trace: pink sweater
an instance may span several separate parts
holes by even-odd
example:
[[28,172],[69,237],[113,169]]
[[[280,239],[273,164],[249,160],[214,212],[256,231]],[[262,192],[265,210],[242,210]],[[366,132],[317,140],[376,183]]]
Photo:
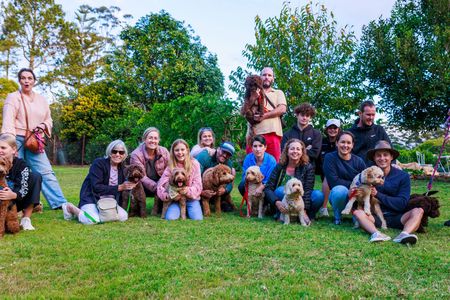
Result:
[[[20,92],[9,93],[4,103],[3,112],[3,121],[1,131],[1,133],[9,133],[15,135],[21,135],[25,136],[26,124],[25,114]],[[47,128],[48,134],[51,134],[52,128],[52,122],[49,105],[46,99],[41,95],[33,91],[32,98],[24,94],[23,95],[28,115],[29,130],[36,128],[39,124],[43,128]]]
[[[145,188],[152,192],[156,192],[157,184],[154,180],[150,179],[145,172],[146,168],[145,165],[149,158],[146,150],[145,149],[145,144],[143,143],[137,147],[131,154],[131,158],[130,163],[139,165],[143,168],[145,175],[141,181]],[[155,169],[156,173],[161,177],[168,164],[169,154],[168,150],[164,147],[158,146],[156,150],[156,154]]]
[[[192,158],[191,160],[192,164],[191,174],[189,174],[188,182],[187,186],[188,186],[187,198],[190,200],[200,200],[200,195],[202,191],[202,179],[200,169],[200,165],[198,161]],[[171,171],[169,167],[167,167],[164,172],[162,176],[158,182],[157,191],[158,197],[165,202],[168,196],[168,191],[167,191],[171,175]]]

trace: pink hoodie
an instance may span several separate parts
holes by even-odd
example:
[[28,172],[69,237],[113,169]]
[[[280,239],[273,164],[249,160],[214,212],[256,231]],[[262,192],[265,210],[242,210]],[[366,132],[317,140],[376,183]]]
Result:
[[[203,189],[202,184],[202,180],[199,162],[195,159],[191,158],[192,165],[191,174],[189,174],[188,182],[187,186],[188,186],[187,198],[190,200],[200,200],[200,195]],[[162,176],[158,182],[157,191],[158,196],[161,200],[166,201],[168,197],[167,189],[169,184],[169,182],[171,175],[171,171],[169,167],[167,167],[164,172]]]

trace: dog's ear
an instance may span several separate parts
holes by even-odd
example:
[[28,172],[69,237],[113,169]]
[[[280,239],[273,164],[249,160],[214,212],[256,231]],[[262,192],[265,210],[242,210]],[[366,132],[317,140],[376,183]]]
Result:
[[220,182],[220,169],[216,167],[213,172],[212,174],[213,180],[214,183],[219,184]]
[[286,195],[290,195],[291,193],[291,187],[292,185],[290,181],[289,181],[285,184],[284,189],[284,194]]
[[262,182],[264,178],[264,175],[260,172],[258,172],[256,178],[257,176],[257,179],[258,183]]

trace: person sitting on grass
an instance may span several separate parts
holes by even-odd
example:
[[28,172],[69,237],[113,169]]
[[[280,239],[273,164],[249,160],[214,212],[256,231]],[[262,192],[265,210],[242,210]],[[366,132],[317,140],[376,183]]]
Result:
[[38,172],[32,172],[23,159],[16,157],[17,151],[16,137],[9,134],[0,134],[0,156],[10,161],[12,166],[7,175],[6,174],[6,179],[8,186],[0,190],[0,201],[11,200],[15,201],[17,207],[17,211],[23,211],[23,217],[21,218],[20,225],[23,230],[35,230],[31,222],[31,217],[34,207],[40,204],[40,197],[42,177]]
[[287,208],[282,202],[284,195],[284,187],[288,180],[294,177],[298,179],[302,182],[304,191],[303,200],[305,205],[305,209],[307,213],[305,223],[310,224],[310,219],[314,219],[316,214],[323,202],[323,197],[319,191],[313,191],[315,178],[315,172],[314,167],[310,164],[305,145],[303,142],[297,139],[290,139],[285,145],[280,158],[280,162],[275,166],[267,183],[264,191],[271,204],[276,207],[278,211],[275,217],[277,218],[280,212],[284,214],[288,213]]
[[213,131],[212,128],[208,127],[203,127],[198,131],[197,138],[197,144],[193,146],[190,153],[192,157],[196,158],[203,150],[207,150],[209,155],[212,156],[214,155],[216,150],[215,150],[214,146],[215,142],[215,136]]
[[80,223],[88,225],[105,222],[100,216],[97,202],[103,198],[114,198],[117,203],[118,220],[122,222],[128,220],[128,214],[119,204],[121,200],[122,191],[133,189],[137,184],[125,181],[124,174],[124,161],[128,155],[127,149],[123,141],[119,140],[115,140],[108,145],[106,149],[106,154],[104,158],[98,158],[94,160],[82,185],[80,192],[80,201],[78,207],[71,203],[67,203],[62,205],[64,219],[70,220],[76,217]]
[[[270,154],[265,152],[267,148],[265,138],[261,135],[256,135],[252,140],[252,152],[245,156],[243,164],[242,179],[238,187],[240,193],[243,197],[245,193],[245,178],[247,169],[252,166],[259,166],[260,170],[264,177],[261,185],[260,190],[257,191],[256,195],[263,193],[266,184],[269,179],[272,172],[277,163],[274,157]],[[266,196],[265,202],[269,201]]]
[[[190,219],[197,220],[203,220],[203,215],[200,203],[200,195],[202,191],[202,180],[201,176],[200,165],[198,161],[190,156],[189,146],[185,140],[181,139],[177,139],[171,144],[169,163],[158,183],[157,192],[159,198],[163,201],[169,201],[169,197],[168,188],[173,169],[178,168],[182,168],[185,170],[188,177],[187,186],[178,191],[179,195],[177,197],[185,196],[187,201],[186,202],[187,215]],[[181,214],[180,204],[175,200],[168,207],[165,218],[167,220],[175,220],[180,218]]]
[[323,166],[323,169],[325,177],[330,189],[329,200],[334,212],[334,222],[337,226],[341,224],[341,213],[349,199],[349,188],[355,176],[362,172],[366,167],[364,161],[359,157],[352,153],[355,139],[352,133],[347,131],[342,131],[337,138],[337,151],[332,152],[325,155]]
[[[366,159],[370,160],[383,170],[384,174],[384,185],[373,187],[371,195],[377,198],[380,202],[381,210],[389,228],[395,228],[403,230],[393,241],[398,243],[407,244],[416,244],[418,237],[412,233],[416,231],[420,224],[424,212],[422,208],[417,208],[407,211],[406,210],[410,197],[410,189],[411,187],[409,174],[391,165],[392,161],[399,157],[399,152],[392,148],[388,141],[381,140],[376,144],[374,149],[368,151]],[[359,223],[361,228],[371,234],[370,242],[377,242],[390,240],[390,237],[380,232],[377,228],[381,226],[381,222],[377,216],[367,216],[363,210],[355,210],[353,214]]]

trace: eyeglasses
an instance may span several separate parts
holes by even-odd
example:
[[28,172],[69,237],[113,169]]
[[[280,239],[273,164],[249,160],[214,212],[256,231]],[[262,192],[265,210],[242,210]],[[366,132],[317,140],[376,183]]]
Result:
[[125,151],[123,150],[117,150],[113,149],[112,151],[111,149],[111,154],[117,154],[117,153],[121,155],[124,155],[125,153]]

